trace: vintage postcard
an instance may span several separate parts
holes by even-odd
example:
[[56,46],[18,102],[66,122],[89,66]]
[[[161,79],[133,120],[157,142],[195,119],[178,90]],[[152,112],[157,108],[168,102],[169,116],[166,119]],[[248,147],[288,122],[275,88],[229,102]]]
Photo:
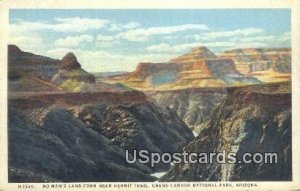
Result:
[[74,2],[34,1],[23,2],[4,0],[1,4],[1,130],[1,191],[46,190],[242,190],[300,190],[299,159],[299,85],[299,51],[300,1],[214,1],[209,2],[193,1],[139,1],[105,1],[101,2],[83,1]]

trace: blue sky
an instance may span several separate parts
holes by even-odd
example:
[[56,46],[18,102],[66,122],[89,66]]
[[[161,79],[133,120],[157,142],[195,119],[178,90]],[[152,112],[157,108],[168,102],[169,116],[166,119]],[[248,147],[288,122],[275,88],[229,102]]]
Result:
[[85,70],[92,72],[111,71],[132,71],[139,62],[163,62],[187,52],[195,46],[206,46],[216,53],[231,49],[238,48],[290,47],[290,41],[291,21],[289,9],[236,9],[226,10],[218,9],[178,10],[98,10],[37,10],[33,9],[25,10],[18,9],[10,11],[10,43],[18,45],[22,50],[61,59],[67,52],[74,52]]

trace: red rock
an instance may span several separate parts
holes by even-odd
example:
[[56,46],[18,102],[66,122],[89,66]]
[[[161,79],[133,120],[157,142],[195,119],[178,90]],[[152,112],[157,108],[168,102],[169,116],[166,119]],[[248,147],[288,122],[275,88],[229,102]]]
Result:
[[171,59],[170,62],[181,63],[190,63],[198,61],[200,59],[210,59],[217,58],[217,56],[206,47],[202,46],[197,47],[193,48],[191,52],[178,57],[174,59]]
[[268,69],[272,68],[276,71],[284,73],[291,73],[291,48],[264,48],[260,49],[250,48],[246,48],[244,49],[237,49],[226,51],[218,55],[221,58],[232,59],[235,63],[237,70],[241,73],[247,75],[252,72],[268,70]]

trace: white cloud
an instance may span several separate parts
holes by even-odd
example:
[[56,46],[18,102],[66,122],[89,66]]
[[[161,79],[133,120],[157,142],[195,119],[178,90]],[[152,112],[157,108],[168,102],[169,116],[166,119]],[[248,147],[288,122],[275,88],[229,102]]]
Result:
[[9,39],[9,44],[14,44],[18,46],[23,50],[26,51],[34,51],[39,48],[42,44],[43,43],[43,39],[41,37],[32,35],[20,35],[18,36],[10,36]]
[[112,31],[117,31],[122,30],[122,26],[118,24],[114,23],[110,25],[109,30]]
[[115,36],[103,35],[97,35],[96,40],[96,46],[100,48],[107,48],[111,47],[117,43],[118,43],[120,42],[113,37]]
[[99,19],[83,18],[78,17],[74,18],[58,18],[55,20],[59,22],[59,23],[54,25],[53,30],[55,30],[61,32],[81,32],[86,31],[92,29],[99,29],[105,27],[110,21],[103,19]]
[[172,48],[169,44],[163,43],[159,44],[146,47],[146,50],[149,52],[165,52],[172,51]]
[[251,42],[249,43],[254,42],[271,42],[277,39],[276,38],[274,35],[268,35],[266,36],[256,36],[252,37],[236,38],[231,40],[233,40],[241,42]]
[[168,34],[185,31],[190,30],[208,30],[208,27],[204,25],[198,24],[185,24],[187,25],[183,25],[164,27],[159,27],[141,28],[135,29],[124,32],[116,36],[119,38],[124,39],[130,41],[144,41],[148,40],[149,36],[155,35]]
[[125,24],[123,27],[126,29],[133,29],[138,27],[141,25],[137,22],[132,22]]
[[112,23],[110,26],[109,30],[112,31],[119,31],[125,29],[133,29],[138,27],[141,25],[137,22],[129,22],[131,23],[124,24]]
[[170,35],[162,37],[162,39],[167,40],[172,40],[177,38],[181,38],[179,36],[175,35]]
[[24,32],[28,32],[44,30],[50,30],[58,32],[83,32],[92,29],[98,29],[102,28],[106,26],[110,23],[110,21],[103,19],[97,19],[85,18],[75,17],[73,18],[56,18],[54,23],[37,22],[33,22],[25,21],[21,20],[15,23],[11,24],[10,25],[10,30],[20,34]]
[[103,35],[97,35],[96,40],[102,42],[110,42],[114,40],[114,37],[113,36]]
[[[13,25],[10,25],[9,28],[9,43],[17,45],[19,48],[25,51],[34,52],[37,50],[42,49],[40,48],[44,45],[43,40],[43,36],[42,36],[39,34],[34,32],[26,31],[23,26],[17,27]],[[41,26],[37,24],[36,24],[31,26],[34,28],[38,28]],[[21,20],[16,20],[19,21],[23,21]]]
[[9,25],[9,30],[10,34],[23,35],[25,34],[23,33],[30,33],[35,31],[40,30],[44,28],[48,28],[49,26],[47,24],[38,22],[29,22],[21,20],[16,23],[14,23]]
[[74,47],[79,45],[83,43],[90,42],[94,41],[93,40],[93,36],[91,35],[81,35],[77,36],[68,36],[65,38],[61,38],[55,41],[54,43],[56,46],[65,47]]
[[199,46],[205,46],[212,50],[221,49],[226,50],[224,49],[243,48],[247,48],[252,47],[250,48],[262,47],[266,47],[267,45],[266,43],[260,42],[248,42],[244,43],[227,41],[219,41],[217,42],[202,42],[188,43],[173,45],[171,45],[164,43],[159,44],[147,47],[146,49],[148,52],[157,53],[166,52],[171,53],[171,52],[175,53],[182,52],[186,52],[190,50],[192,48]]
[[289,31],[290,32],[286,32],[282,34],[282,35],[277,38],[278,41],[282,42],[286,42],[290,43],[291,39],[291,32]]
[[[149,52],[157,53],[162,52],[182,52],[187,51],[192,48],[199,46],[205,46],[208,44],[197,42],[193,43],[188,43],[173,45],[168,44],[164,43],[159,44],[147,47],[146,50]],[[209,44],[212,45],[214,44]]]
[[[199,46],[206,46],[212,50],[217,52],[237,48],[253,48],[276,47],[282,47],[289,46],[290,38],[290,32],[286,32],[282,34],[278,35],[266,35],[266,31],[265,33],[264,30],[257,28],[248,28],[244,29],[241,29],[229,31],[224,31],[212,32],[194,35],[188,35],[180,37],[184,39],[189,39],[194,38],[197,42],[177,44],[169,43],[171,44],[162,43],[146,47],[146,51],[155,53],[166,52],[176,52],[181,53],[185,52],[194,47]],[[167,40],[172,39],[176,37],[176,35],[168,35],[167,38],[162,38]]]
[[239,36],[243,37],[247,36],[260,34],[264,32],[264,30],[259,28],[247,28],[245,29],[240,29],[228,31],[208,32],[210,33],[196,34],[195,36],[194,34],[195,40],[212,40],[220,38],[225,38]]

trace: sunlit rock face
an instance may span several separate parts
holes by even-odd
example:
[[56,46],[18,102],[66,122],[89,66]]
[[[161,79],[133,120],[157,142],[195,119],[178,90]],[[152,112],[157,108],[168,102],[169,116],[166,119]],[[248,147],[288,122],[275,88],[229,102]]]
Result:
[[248,76],[252,76],[264,82],[268,82],[287,81],[291,80],[291,48],[266,48],[260,49],[248,48],[246,49],[236,49],[223,52],[219,54],[219,57],[233,60],[236,66],[236,68],[240,73]]
[[168,90],[203,87],[219,87],[234,86],[260,83],[260,81],[250,76],[244,76],[237,70],[234,61],[230,58],[222,58],[218,57],[206,47],[196,47],[191,50],[191,52],[170,60],[169,62],[161,63],[140,63],[133,72],[122,76],[115,80],[120,81],[130,87],[143,90]]

